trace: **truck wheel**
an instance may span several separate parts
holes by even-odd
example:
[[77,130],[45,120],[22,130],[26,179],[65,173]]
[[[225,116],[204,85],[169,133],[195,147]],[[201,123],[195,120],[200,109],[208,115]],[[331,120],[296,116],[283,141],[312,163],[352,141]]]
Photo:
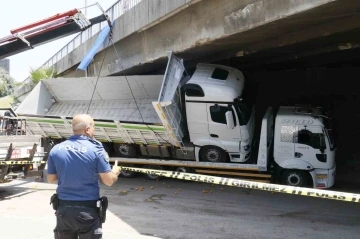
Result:
[[[163,177],[156,174],[146,174],[144,175],[147,179],[154,180],[161,180]],[[147,169],[159,170],[163,170],[163,167],[158,165],[149,165],[145,166],[146,168]]]
[[110,156],[111,152],[110,151],[110,147],[106,144],[103,143],[103,147],[107,154]]
[[133,178],[137,176],[137,173],[135,172],[125,170],[125,171],[122,170],[120,174],[120,177],[127,178]]
[[[185,167],[178,167],[174,170],[177,172],[184,173],[196,173],[196,172],[193,168]],[[190,183],[193,181],[187,180],[181,180],[185,183]]]
[[202,161],[211,162],[226,162],[227,160],[226,154],[224,150],[216,146],[204,146],[200,151],[200,159],[201,157]]
[[115,148],[117,155],[118,153],[120,157],[133,158],[137,157],[136,156],[136,150],[134,146],[126,144],[115,144]]
[[41,178],[44,183],[48,183],[47,176],[48,172],[47,167],[47,162],[42,172],[42,177]]
[[178,167],[174,170],[177,172],[184,173],[195,173],[195,172],[192,168],[182,167]]
[[[139,174],[136,172],[126,170],[122,170],[120,174],[121,177],[126,178],[133,178],[137,176]],[[122,165],[125,167],[137,167],[134,165]]]
[[301,187],[308,186],[308,175],[305,171],[297,170],[286,170],[282,175],[281,183],[286,185],[291,186]]

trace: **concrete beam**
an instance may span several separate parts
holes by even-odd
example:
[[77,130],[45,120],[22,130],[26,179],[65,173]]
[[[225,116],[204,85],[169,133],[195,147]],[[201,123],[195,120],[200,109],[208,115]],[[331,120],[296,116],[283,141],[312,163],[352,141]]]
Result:
[[[115,50],[112,45],[107,52],[104,64],[101,70],[101,75],[141,74],[158,70],[163,70],[167,60],[166,51],[171,50],[185,59],[189,66],[193,66],[198,62],[212,62],[227,58],[244,56],[269,49],[277,48],[302,42],[360,27],[360,19],[356,12],[360,7],[360,2],[355,0],[340,1],[336,0],[299,0],[295,1],[285,0],[235,0],[219,1],[215,0],[197,1],[182,0],[176,1],[148,1],[144,0],[132,10],[126,13],[116,21],[114,34]],[[103,50],[95,56],[93,63],[89,67],[88,77],[98,75],[105,51]],[[69,57],[68,62],[75,64],[81,60],[80,53],[84,54],[91,43],[82,46]],[[159,18],[154,22],[154,13]],[[63,63],[63,69],[70,67],[64,67],[69,63]],[[187,8],[187,2],[192,4]],[[69,75],[66,72],[63,76]],[[156,13],[152,11],[158,9]]]
[[[113,48],[108,53],[100,75],[109,75],[139,73],[153,70],[159,67],[165,68],[166,60],[166,51],[174,51],[186,59],[191,59],[195,61],[211,61],[218,60],[224,57],[231,57],[242,51],[249,53],[266,49],[274,48],[299,42],[342,31],[347,27],[352,28],[360,27],[360,21],[353,21],[345,26],[341,24],[332,24],[335,20],[341,22],[342,14],[353,15],[353,18],[357,18],[356,9],[360,8],[358,1],[352,0],[345,1],[327,0],[320,0],[316,1],[306,0],[291,1],[287,0],[245,0],[241,1],[235,0],[220,1],[214,0],[206,0],[190,6],[177,14],[154,26],[143,31],[130,35],[114,44],[121,59],[121,63]],[[95,57],[92,67],[99,69],[99,64],[103,58],[100,54]],[[159,1],[150,1],[148,9],[152,9]]]

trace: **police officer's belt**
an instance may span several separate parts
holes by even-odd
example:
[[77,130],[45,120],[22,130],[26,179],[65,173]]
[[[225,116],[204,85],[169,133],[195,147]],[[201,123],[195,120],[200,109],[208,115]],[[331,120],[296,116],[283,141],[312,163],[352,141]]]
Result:
[[96,208],[97,206],[97,200],[81,201],[77,201],[63,200],[59,199],[59,206],[80,206],[85,207]]

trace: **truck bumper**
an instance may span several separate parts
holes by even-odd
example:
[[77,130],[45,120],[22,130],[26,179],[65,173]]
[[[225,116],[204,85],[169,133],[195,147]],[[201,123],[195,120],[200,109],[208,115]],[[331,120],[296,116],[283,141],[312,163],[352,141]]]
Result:
[[332,167],[334,168],[328,169],[315,169],[312,173],[313,180],[314,184],[314,188],[330,188],[334,185],[335,181],[336,171],[336,166]]
[[251,150],[242,152],[238,153],[235,153],[229,154],[230,158],[231,163],[232,162],[239,163],[243,163],[249,160],[251,155]]

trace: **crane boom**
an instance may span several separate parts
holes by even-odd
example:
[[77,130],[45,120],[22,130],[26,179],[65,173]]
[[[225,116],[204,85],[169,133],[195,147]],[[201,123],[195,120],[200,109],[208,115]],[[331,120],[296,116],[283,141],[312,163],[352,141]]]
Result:
[[0,59],[1,59],[20,53],[41,45],[67,36],[76,33],[83,31],[95,24],[106,21],[111,24],[108,16],[99,4],[95,4],[101,9],[102,14],[96,17],[89,19],[78,9],[73,9],[69,11],[57,14],[33,23],[14,29],[9,32],[12,34],[2,38],[0,38]]

